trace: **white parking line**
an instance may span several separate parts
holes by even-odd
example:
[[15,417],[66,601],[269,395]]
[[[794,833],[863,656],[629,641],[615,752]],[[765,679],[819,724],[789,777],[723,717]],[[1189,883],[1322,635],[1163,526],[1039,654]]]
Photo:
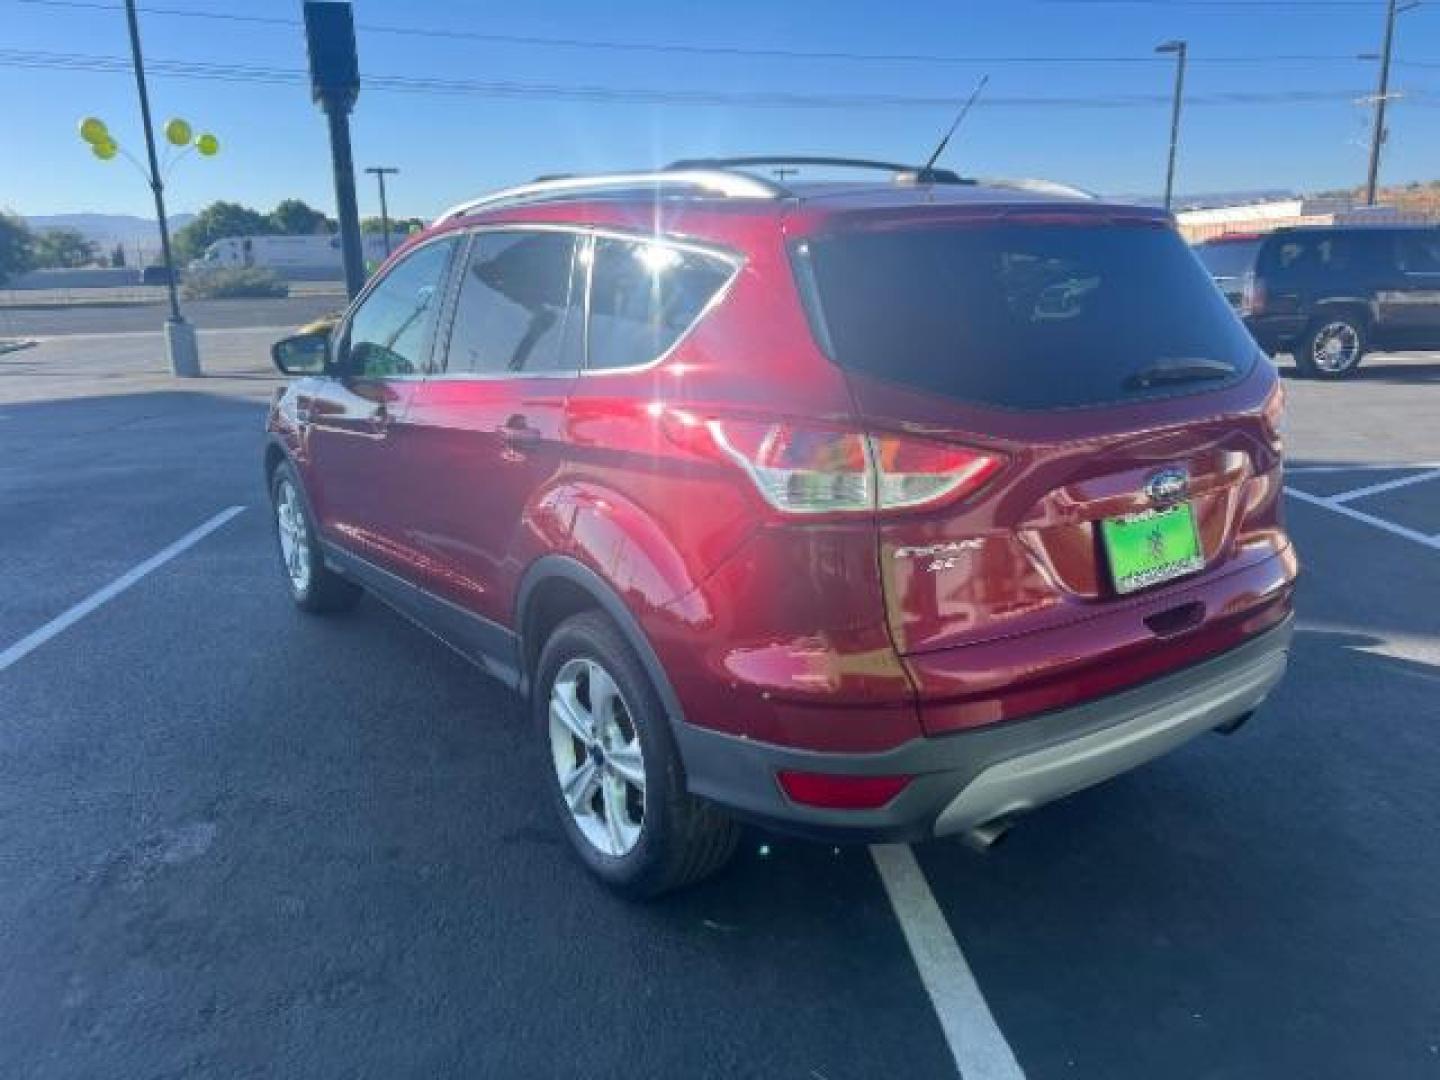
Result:
[[957,1067],[964,1080],[1023,1080],[1023,1073],[1009,1045],[1000,1030],[912,852],[908,845],[873,845],[869,848]]
[[1440,479],[1440,469],[1437,469],[1370,485],[1329,496],[1333,502],[1344,503],[1368,496],[1434,479]]
[[1440,551],[1440,537],[1432,537],[1418,531],[1358,510],[1333,498],[1320,497],[1286,485],[1286,493],[1301,501],[1327,509],[1331,511],[1413,541],[1432,550]]
[[1435,470],[1440,468],[1440,462],[1423,462],[1394,464],[1376,463],[1342,464],[1315,466],[1285,466],[1285,475],[1325,474],[1334,473],[1380,471]]
[[245,506],[232,506],[214,516],[176,541],[150,557],[22,639],[0,652],[0,671],[3,671],[107,602],[126,590],[147,575],[186,550],[242,512]]

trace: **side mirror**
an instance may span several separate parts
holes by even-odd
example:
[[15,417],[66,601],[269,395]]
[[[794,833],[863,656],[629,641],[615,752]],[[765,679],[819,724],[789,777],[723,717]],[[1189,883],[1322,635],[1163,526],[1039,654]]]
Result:
[[328,330],[295,335],[276,342],[271,349],[272,360],[276,368],[285,375],[314,375],[324,373],[328,360],[330,336]]

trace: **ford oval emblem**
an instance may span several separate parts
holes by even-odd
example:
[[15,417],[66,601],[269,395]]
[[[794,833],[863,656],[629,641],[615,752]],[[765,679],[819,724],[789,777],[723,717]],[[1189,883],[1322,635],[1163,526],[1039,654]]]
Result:
[[1145,482],[1143,490],[1152,503],[1159,506],[1169,505],[1183,499],[1188,492],[1189,480],[1187,472],[1180,468],[1166,468],[1154,474]]

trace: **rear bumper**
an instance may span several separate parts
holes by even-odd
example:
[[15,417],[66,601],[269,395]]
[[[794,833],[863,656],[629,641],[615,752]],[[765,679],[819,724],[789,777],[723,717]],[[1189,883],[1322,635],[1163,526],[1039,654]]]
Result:
[[[825,753],[773,746],[680,723],[675,731],[691,791],[743,816],[783,830],[830,840],[909,840],[960,832],[1005,819],[1127,771],[1254,710],[1282,677],[1287,663],[1293,619],[1283,623],[1221,655],[1116,694],[1069,708],[983,729],[914,740],[887,751],[868,754]],[[832,810],[795,804],[781,791],[775,776],[782,770],[844,775],[907,776],[915,777],[889,804],[875,810]]]

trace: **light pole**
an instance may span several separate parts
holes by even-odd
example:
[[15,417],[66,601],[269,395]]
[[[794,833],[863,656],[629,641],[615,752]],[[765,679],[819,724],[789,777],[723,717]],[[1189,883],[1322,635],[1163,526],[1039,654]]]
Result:
[[1185,73],[1187,60],[1188,45],[1186,41],[1177,39],[1165,42],[1156,47],[1156,52],[1162,54],[1175,54],[1177,59],[1172,106],[1168,160],[1164,196],[1164,206],[1167,211],[1172,207],[1174,181]]
[[1390,95],[1388,90],[1396,16],[1419,6],[1419,0],[1408,0],[1403,4],[1397,4],[1397,0],[1388,0],[1382,50],[1379,57],[1380,67],[1378,88],[1375,100],[1375,114],[1369,158],[1366,188],[1366,206],[1374,206],[1376,201],[1378,176],[1382,144],[1386,141],[1385,116],[1387,103]]
[[[165,327],[167,354],[172,373],[178,376],[199,376],[201,372],[194,327],[183,318],[178,302],[177,279],[164,200],[164,175],[157,154],[134,0],[124,0],[148,163],[148,169],[117,143],[102,120],[91,116],[81,121],[79,133],[97,158],[107,162],[121,153],[139,170],[152,190],[165,269],[170,311]],[[183,149],[180,156],[193,148],[206,158],[218,153],[219,143],[214,134],[204,133],[195,138],[187,121],[176,118],[169,121],[165,129],[167,142]],[[167,159],[167,168],[179,160],[176,156]]]
[[366,167],[365,172],[376,175],[378,182],[385,255],[387,259],[391,253],[391,237],[386,196],[385,178],[387,174],[392,175],[398,174],[399,169],[394,167]]

